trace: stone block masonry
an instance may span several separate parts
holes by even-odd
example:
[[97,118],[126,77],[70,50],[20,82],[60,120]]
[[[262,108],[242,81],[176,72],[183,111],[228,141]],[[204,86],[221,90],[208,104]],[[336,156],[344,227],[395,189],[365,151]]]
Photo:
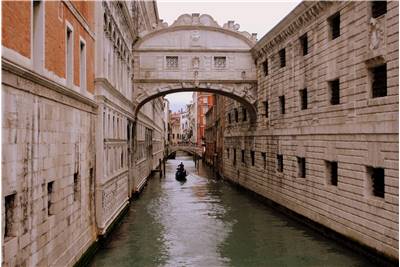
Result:
[[[258,79],[257,123],[252,125],[242,121],[240,105],[232,100],[226,99],[224,151],[224,176],[257,193],[293,211],[329,228],[390,258],[398,260],[398,54],[398,2],[388,1],[385,12],[374,18],[372,2],[304,2],[300,5],[255,45],[252,52],[257,63]],[[228,113],[234,119],[236,110],[240,111],[238,121],[228,121]],[[340,29],[339,33],[332,33],[335,27]],[[252,151],[254,151],[254,166],[252,162]],[[236,149],[236,163],[233,154]],[[284,56],[285,64],[281,64]]]
[[[68,266],[79,257],[95,239],[92,212],[94,203],[90,196],[93,191],[93,185],[94,151],[94,126],[95,114],[73,107],[66,102],[57,102],[46,94],[46,88],[3,70],[2,95],[3,132],[2,185],[4,196],[13,196],[13,215],[8,214],[10,206],[3,209],[3,232],[5,233],[3,251],[3,264],[10,266]],[[24,90],[41,90],[43,96],[37,96]],[[21,88],[21,84],[29,86],[32,88]],[[76,103],[77,108],[82,103]]]

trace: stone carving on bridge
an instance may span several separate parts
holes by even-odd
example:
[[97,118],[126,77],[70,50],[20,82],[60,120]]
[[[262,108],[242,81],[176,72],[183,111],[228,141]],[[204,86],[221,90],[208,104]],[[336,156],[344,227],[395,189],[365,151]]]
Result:
[[199,69],[200,65],[200,61],[199,57],[194,57],[192,60],[192,68],[195,69]]

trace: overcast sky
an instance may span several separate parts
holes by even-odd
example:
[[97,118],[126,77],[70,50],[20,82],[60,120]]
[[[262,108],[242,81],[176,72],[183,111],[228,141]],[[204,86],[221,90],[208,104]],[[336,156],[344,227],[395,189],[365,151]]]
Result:
[[[197,1],[179,0],[158,0],[157,2],[160,20],[161,18],[170,25],[181,15],[186,13],[190,14],[194,13],[207,14],[211,15],[217,23],[221,26],[229,20],[233,20],[240,25],[240,31],[245,31],[258,34],[257,38],[260,39],[302,1],[255,1],[255,0],[247,2],[235,0],[220,0],[216,1],[208,0]],[[170,108],[174,111],[184,107],[186,103],[190,102],[192,98],[192,92],[186,92],[167,95],[166,97],[170,102]]]

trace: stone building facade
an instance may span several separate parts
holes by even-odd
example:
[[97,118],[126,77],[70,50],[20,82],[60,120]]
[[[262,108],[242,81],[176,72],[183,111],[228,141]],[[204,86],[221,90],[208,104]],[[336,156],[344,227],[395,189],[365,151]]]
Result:
[[149,1],[107,1],[103,2],[51,1],[18,2],[11,1],[2,3],[2,200],[2,265],[7,266],[72,266],[97,239],[99,235],[104,234],[126,206],[132,193],[139,191],[150,174],[164,157],[165,135],[165,111],[163,98],[156,98],[137,111],[137,104],[133,92],[141,89],[133,87],[133,46],[143,33],[154,28],[158,21],[158,14],[155,2]]
[[97,104],[94,97],[94,55],[95,19],[93,2],[27,2],[3,2],[2,23],[2,201],[2,256],[3,266],[63,266],[72,265],[92,243],[96,237],[96,230],[94,226],[95,142]]
[[223,176],[309,219],[325,226],[384,255],[398,260],[398,66],[398,1],[384,1],[379,3],[373,2],[303,2],[254,46],[252,52],[257,65],[257,122],[253,124],[249,122],[245,111],[240,104],[230,99],[226,100]]

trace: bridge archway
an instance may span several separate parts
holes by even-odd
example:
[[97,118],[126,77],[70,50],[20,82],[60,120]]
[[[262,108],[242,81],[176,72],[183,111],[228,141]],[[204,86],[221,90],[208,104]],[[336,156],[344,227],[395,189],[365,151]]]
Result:
[[183,14],[170,26],[165,23],[160,23],[153,31],[145,33],[134,47],[134,98],[137,102],[135,113],[135,118],[142,106],[154,99],[172,93],[194,91],[208,92],[227,96],[239,102],[248,110],[251,122],[256,122],[256,113],[255,102],[257,98],[257,88],[256,67],[250,51],[256,41],[256,36],[239,30],[240,26],[233,21],[229,21],[221,27],[211,16],[204,14]]

